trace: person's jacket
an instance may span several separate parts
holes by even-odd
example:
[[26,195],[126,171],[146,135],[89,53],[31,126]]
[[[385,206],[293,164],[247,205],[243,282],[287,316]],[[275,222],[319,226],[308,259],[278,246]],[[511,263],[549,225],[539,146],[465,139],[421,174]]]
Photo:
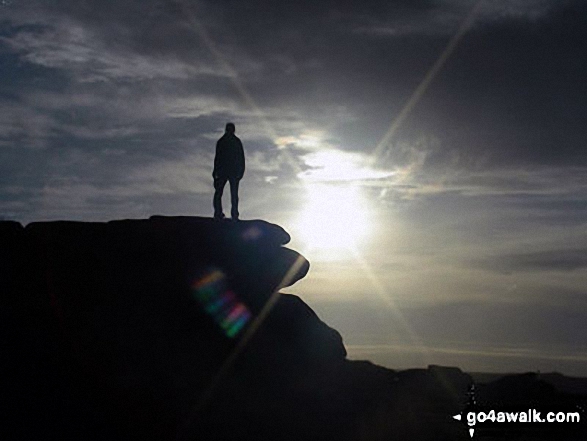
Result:
[[235,178],[240,179],[244,176],[245,166],[244,149],[241,141],[237,136],[232,133],[226,133],[216,142],[216,150],[214,164],[213,177],[230,178]]

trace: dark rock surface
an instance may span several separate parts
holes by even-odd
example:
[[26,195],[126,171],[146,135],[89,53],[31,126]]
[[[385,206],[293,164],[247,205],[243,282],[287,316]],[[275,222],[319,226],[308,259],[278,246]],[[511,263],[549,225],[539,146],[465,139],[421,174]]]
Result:
[[0,429],[0,439],[81,439],[308,440],[313,439],[364,440],[443,440],[468,439],[466,427],[450,418],[464,407],[470,378],[455,368],[434,368],[396,372],[365,361],[348,361],[340,334],[320,320],[308,305],[294,295],[273,293],[305,276],[310,264],[297,253],[284,247],[290,236],[281,228],[263,221],[217,222],[205,218],[153,217],[148,220],[126,220],[103,223],[45,222],[23,226],[14,222],[0,222],[0,257],[1,323],[3,347],[1,384],[3,423]]

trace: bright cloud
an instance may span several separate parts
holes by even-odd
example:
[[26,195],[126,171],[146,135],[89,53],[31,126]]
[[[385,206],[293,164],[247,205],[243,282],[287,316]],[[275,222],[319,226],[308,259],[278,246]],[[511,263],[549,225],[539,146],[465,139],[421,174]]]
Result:
[[302,160],[309,169],[298,174],[298,178],[307,181],[317,182],[336,181],[355,181],[381,179],[394,175],[394,171],[389,171],[377,170],[367,165],[367,161],[364,155],[357,153],[344,152],[339,150],[329,149],[310,153],[303,156]]

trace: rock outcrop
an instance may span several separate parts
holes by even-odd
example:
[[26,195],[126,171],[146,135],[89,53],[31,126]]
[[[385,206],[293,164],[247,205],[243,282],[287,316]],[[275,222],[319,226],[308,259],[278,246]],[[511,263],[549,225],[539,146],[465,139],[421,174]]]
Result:
[[4,344],[2,366],[3,425],[0,429],[0,439],[101,439],[287,440],[468,439],[466,428],[449,417],[462,409],[470,378],[457,369],[435,368],[397,372],[363,361],[348,361],[340,334],[320,320],[308,305],[296,296],[278,293],[281,288],[291,285],[308,273],[309,262],[297,253],[284,247],[290,237],[282,228],[262,221],[220,222],[204,218],[180,217],[153,217],[147,220],[126,220],[103,223],[61,222],[32,223],[24,227],[15,222],[0,222],[0,260],[1,324]]

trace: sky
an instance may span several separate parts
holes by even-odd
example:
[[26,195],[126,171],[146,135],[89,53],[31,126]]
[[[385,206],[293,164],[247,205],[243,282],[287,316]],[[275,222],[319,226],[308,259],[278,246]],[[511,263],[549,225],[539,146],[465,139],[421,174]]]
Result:
[[215,144],[228,120],[234,122],[246,152],[246,172],[240,187],[241,219],[264,219],[282,226],[293,235],[290,246],[311,260],[309,276],[286,290],[303,298],[327,323],[341,332],[351,359],[367,359],[392,368],[424,367],[429,364],[453,365],[469,371],[509,372],[552,371],[587,377],[587,87],[587,4],[581,0],[407,0],[323,1],[85,0],[0,0],[0,218],[29,222],[62,219],[97,221],[165,215],[212,216],[212,168]]

